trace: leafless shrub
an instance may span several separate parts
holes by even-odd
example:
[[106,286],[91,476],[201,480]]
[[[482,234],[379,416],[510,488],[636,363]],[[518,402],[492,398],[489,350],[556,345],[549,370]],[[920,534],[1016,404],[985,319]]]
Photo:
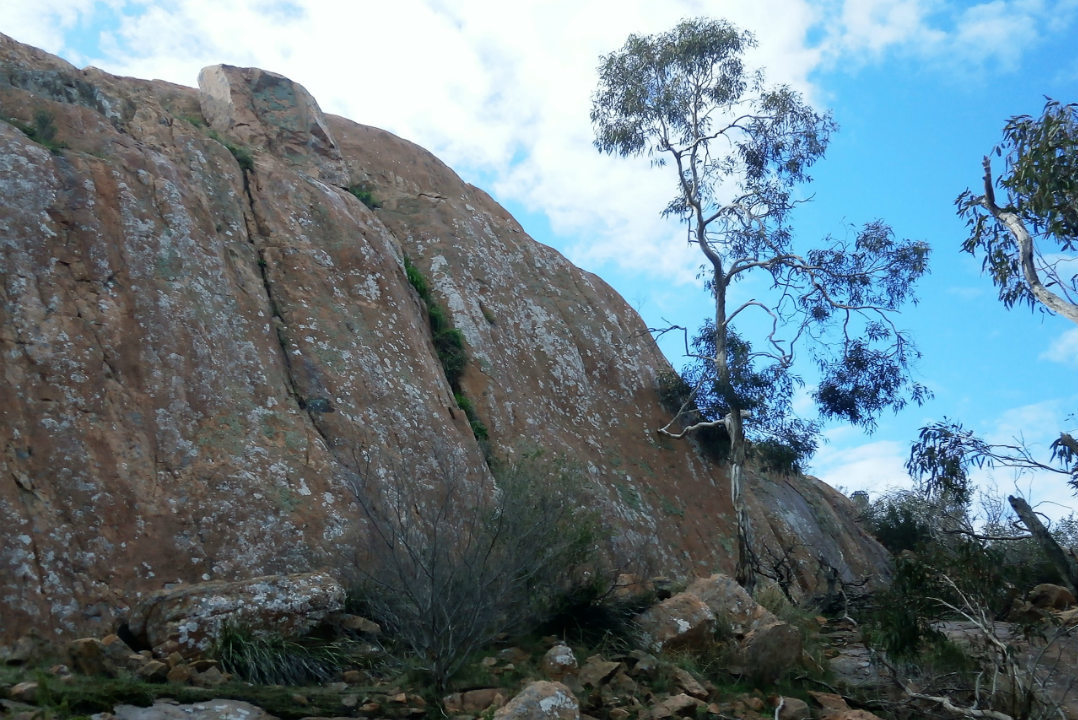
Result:
[[438,451],[430,472],[406,472],[396,467],[387,478],[375,479],[369,469],[355,473],[350,487],[368,528],[369,543],[354,565],[356,591],[366,609],[413,667],[426,673],[441,688],[477,648],[527,622],[541,620],[559,596],[590,579],[587,564],[600,538],[598,518],[587,499],[580,474],[566,463],[535,452],[523,453],[517,461],[497,465],[493,487],[468,477],[464,467],[446,451]]
[[944,686],[935,678],[924,676],[912,680],[892,665],[886,663],[900,688],[908,698],[926,703],[954,716],[1000,720],[1045,720],[1068,717],[1061,706],[1074,681],[1067,666],[1060,664],[1061,655],[1054,651],[1060,643],[1071,637],[1074,629],[1050,622],[1038,636],[1014,637],[1010,624],[994,621],[987,607],[957,585],[950,577],[944,575],[939,578],[957,600],[929,598],[958,618],[960,625],[951,623],[952,634],[959,630],[964,637],[960,644],[976,668],[964,674],[964,681],[952,674]]

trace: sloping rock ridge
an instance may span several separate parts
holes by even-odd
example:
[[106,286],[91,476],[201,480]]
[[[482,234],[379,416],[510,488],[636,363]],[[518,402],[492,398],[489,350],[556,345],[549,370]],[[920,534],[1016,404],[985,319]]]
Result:
[[[354,550],[358,512],[351,489],[357,476],[384,483],[403,473],[421,483],[449,464],[476,484],[493,481],[480,447],[435,355],[424,307],[402,269],[405,255],[421,270],[463,336],[471,359],[459,384],[488,430],[494,455],[511,455],[527,443],[572,458],[590,474],[623,553],[652,549],[667,571],[705,575],[732,567],[731,512],[725,476],[690,444],[661,440],[654,431],[664,420],[655,380],[668,366],[640,319],[608,285],[533,239],[486,193],[465,183],[430,153],[387,132],[322,113],[312,95],[287,78],[262,70],[215,66],[201,72],[197,89],[82,70],[0,34],[0,642],[35,626],[64,636],[111,630],[141,596],[180,583],[340,568]],[[880,572],[886,554],[857,527],[845,498],[812,478],[754,478],[749,502],[760,543],[790,557],[795,591],[813,593],[835,578],[848,581]],[[366,187],[383,205],[373,211],[345,188]]]

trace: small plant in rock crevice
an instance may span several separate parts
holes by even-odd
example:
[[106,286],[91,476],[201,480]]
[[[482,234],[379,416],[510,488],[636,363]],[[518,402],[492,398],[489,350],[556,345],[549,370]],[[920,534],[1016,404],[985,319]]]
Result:
[[428,321],[433,345],[441,365],[459,406],[465,412],[474,436],[484,448],[484,453],[489,457],[489,430],[479,416],[473,404],[463,393],[460,384],[468,359],[463,334],[453,326],[448,314],[433,296],[428,282],[419,269],[413,264],[408,256],[404,256],[403,263],[407,279],[420,297],[427,311]]
[[25,124],[14,120],[10,122],[30,139],[46,148],[54,155],[59,155],[62,150],[68,147],[66,143],[55,140],[57,129],[53,113],[44,109],[39,109],[34,113],[33,124]]
[[370,186],[364,183],[347,187],[347,191],[363,203],[368,208],[374,210],[382,207],[382,203],[374,198],[372,190]]
[[215,130],[210,130],[208,134],[211,138],[225,147],[233,156],[239,165],[242,171],[251,173],[254,169],[254,158],[249,148],[237,145],[223,138]]

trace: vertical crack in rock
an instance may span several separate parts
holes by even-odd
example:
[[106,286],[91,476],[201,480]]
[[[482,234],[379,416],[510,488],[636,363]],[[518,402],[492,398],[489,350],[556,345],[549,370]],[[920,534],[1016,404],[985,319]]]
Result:
[[248,227],[248,240],[256,251],[258,260],[257,264],[271,316],[271,324],[276,335],[290,395],[300,409],[304,410],[311,425],[322,440],[329,452],[336,458],[335,445],[320,424],[316,413],[302,396],[288,349],[289,342],[285,332],[285,322],[274,294],[273,284],[269,274],[269,259],[266,252],[266,241],[270,235],[257,210],[249,175],[252,171],[241,168],[243,179],[243,187],[249,215],[255,227]]

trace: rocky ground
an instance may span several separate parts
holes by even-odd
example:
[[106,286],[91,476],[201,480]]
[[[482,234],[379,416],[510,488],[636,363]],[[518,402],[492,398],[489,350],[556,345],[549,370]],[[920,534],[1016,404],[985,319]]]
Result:
[[[588,645],[552,636],[525,638],[511,645],[492,647],[474,657],[448,689],[440,692],[369,651],[379,646],[377,627],[366,621],[353,621],[356,637],[374,641],[354,644],[354,663],[318,685],[268,685],[243,682],[210,657],[188,657],[175,650],[161,659],[148,649],[136,653],[117,636],[74,640],[59,657],[45,642],[29,634],[0,656],[0,710],[14,720],[35,720],[88,715],[98,720],[246,719],[347,717],[404,719],[434,717],[464,720],[672,720],[678,718],[730,720],[870,720],[874,718],[963,717],[922,702],[914,705],[896,683],[890,667],[864,645],[861,628],[852,620],[802,616],[796,659],[777,676],[763,677],[746,671],[746,635],[739,631],[708,647],[691,645],[700,628],[684,619],[688,593],[678,594],[650,609],[651,624],[629,644],[624,638]],[[1060,718],[1078,718],[1073,668],[1078,667],[1078,640],[1068,634],[1049,644],[1016,636],[1015,625],[998,623],[996,635],[1019,650],[1021,662],[1039,664],[1044,687],[1060,704]],[[971,624],[955,622],[942,628],[952,640],[974,652],[981,635]],[[767,618],[766,623],[783,623],[753,603],[740,618]],[[679,631],[661,630],[667,620],[683,619]]]

